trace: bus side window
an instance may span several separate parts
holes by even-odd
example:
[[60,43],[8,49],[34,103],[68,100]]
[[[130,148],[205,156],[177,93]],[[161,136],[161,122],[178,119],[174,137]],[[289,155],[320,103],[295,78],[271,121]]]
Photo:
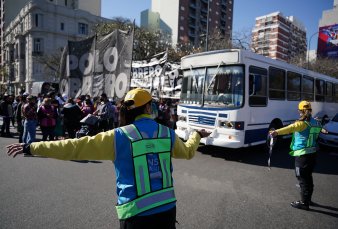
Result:
[[304,75],[302,79],[302,100],[313,101],[314,101],[314,79],[312,77]]
[[334,99],[333,94],[334,96],[333,91],[333,83],[329,82],[326,82],[326,91],[325,89],[326,93],[325,100],[327,102],[333,102],[333,97]]
[[267,70],[262,68],[259,68],[254,66],[250,66],[249,69],[249,105],[252,106],[266,106],[267,104]]
[[324,90],[325,84],[324,80],[316,79],[315,82],[315,100],[318,101],[324,102],[325,97],[324,96]]

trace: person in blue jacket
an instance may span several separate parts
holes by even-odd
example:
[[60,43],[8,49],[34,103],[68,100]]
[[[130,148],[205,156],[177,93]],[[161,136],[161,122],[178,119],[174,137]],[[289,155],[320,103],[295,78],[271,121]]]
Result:
[[205,130],[195,131],[185,143],[175,134],[174,130],[155,122],[151,117],[151,105],[152,97],[148,91],[138,88],[128,92],[120,111],[121,127],[100,133],[93,137],[87,136],[77,139],[71,139],[48,142],[41,142],[29,144],[13,144],[8,147],[8,155],[15,155],[23,153],[48,157],[64,160],[110,160],[114,162],[116,175],[116,190],[118,198],[116,208],[118,217],[120,221],[120,228],[140,228],[144,229],[153,228],[170,229],[175,228],[176,220],[176,199],[174,190],[172,158],[191,159],[194,155],[201,138],[210,135]]

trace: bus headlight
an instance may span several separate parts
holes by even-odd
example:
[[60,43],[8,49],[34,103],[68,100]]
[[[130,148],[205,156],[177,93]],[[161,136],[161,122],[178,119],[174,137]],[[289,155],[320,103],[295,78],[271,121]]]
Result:
[[240,130],[244,130],[244,122],[240,121],[235,122],[231,121],[221,121],[220,123],[220,127],[228,128],[233,129]]
[[186,122],[186,116],[179,116],[178,120],[179,118],[179,122],[180,121]]

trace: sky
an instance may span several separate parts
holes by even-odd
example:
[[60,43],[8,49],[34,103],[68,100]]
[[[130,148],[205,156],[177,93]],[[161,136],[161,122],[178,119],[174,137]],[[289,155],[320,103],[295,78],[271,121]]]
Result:
[[[333,9],[333,0],[233,0],[234,4],[233,32],[246,32],[251,31],[255,23],[255,18],[261,16],[274,12],[279,11],[285,16],[293,16],[305,26],[307,33],[307,43],[309,39],[314,33],[318,32],[319,20],[321,19],[323,11]],[[101,12],[103,17],[110,18],[120,16],[134,20],[134,18],[138,26],[140,23],[140,15],[141,11],[151,8],[151,0],[102,0],[102,10]],[[310,47],[312,50],[317,48],[317,39],[318,35],[317,34],[312,37]]]

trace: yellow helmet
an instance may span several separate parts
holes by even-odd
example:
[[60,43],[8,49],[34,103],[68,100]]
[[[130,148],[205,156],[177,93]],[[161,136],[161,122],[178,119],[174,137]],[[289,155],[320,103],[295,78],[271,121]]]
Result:
[[130,90],[126,95],[124,100],[127,105],[128,102],[128,109],[130,110],[135,108],[140,107],[146,104],[153,99],[152,98],[151,94],[146,90],[141,88],[135,88],[137,89]]
[[311,106],[310,102],[303,100],[305,101],[301,101],[298,106],[298,109],[301,110],[308,110],[312,109]]

